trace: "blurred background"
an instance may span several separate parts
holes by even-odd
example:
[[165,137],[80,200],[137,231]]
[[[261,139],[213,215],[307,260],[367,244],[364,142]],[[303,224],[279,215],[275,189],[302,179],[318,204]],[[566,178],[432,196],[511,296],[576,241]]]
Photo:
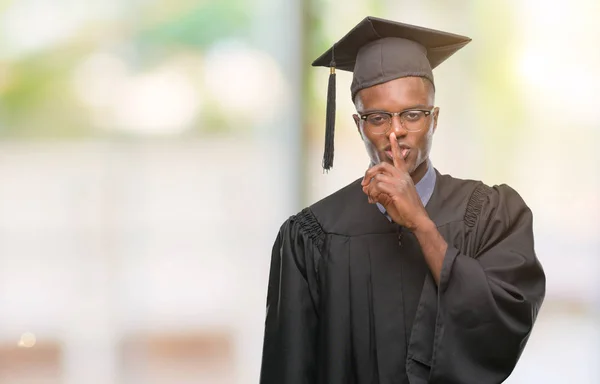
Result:
[[508,383],[600,383],[599,259],[600,177],[600,109],[597,98],[600,93],[600,3],[596,0],[395,1],[385,0],[53,0],[0,0],[0,383],[135,384],[241,384],[258,383],[270,252],[280,225],[287,217],[363,175],[369,162],[352,120],[353,107],[349,94],[351,74],[338,72],[338,107],[335,163],[331,173],[321,172],[327,68],[311,68],[310,63],[365,16],[372,15],[470,36],[474,41],[434,71],[441,114],[431,159],[440,172],[493,184],[506,183],[518,190],[534,212],[537,253],[547,272],[547,296],[529,344]]

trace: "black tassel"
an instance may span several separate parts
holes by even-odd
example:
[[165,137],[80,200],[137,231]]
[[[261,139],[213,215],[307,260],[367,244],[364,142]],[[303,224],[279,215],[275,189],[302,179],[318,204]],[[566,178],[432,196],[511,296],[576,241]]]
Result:
[[328,85],[327,99],[326,116],[326,125],[325,144],[323,162],[323,166],[324,170],[329,171],[333,165],[334,149],[335,118],[336,116],[336,85],[335,62],[332,61]]

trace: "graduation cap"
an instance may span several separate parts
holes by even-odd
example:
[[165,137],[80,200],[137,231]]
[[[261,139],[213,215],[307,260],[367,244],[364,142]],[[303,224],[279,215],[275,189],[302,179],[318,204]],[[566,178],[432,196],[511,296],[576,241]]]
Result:
[[335,68],[353,72],[351,91],[352,101],[360,90],[398,78],[413,76],[426,78],[434,85],[434,80],[432,70],[461,48],[470,42],[470,38],[450,33],[402,23],[369,16],[364,19],[329,49],[313,62],[312,66],[330,67],[330,73],[327,98],[326,123],[326,133],[323,168],[328,171],[333,164],[335,116],[336,100]]

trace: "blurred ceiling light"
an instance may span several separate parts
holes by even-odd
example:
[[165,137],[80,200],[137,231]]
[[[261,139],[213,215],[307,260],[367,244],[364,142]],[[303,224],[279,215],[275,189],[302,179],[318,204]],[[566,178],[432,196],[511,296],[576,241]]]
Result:
[[173,61],[151,72],[138,75],[131,74],[124,61],[117,57],[103,53],[96,53],[85,60],[74,73],[73,82],[74,91],[80,100],[91,109],[96,118],[94,120],[97,126],[107,129],[116,129],[141,134],[178,134],[189,128],[199,113],[200,105],[200,95],[193,81],[193,65],[188,61]]
[[[541,106],[550,110],[558,108],[577,108],[578,113],[562,115],[571,123],[595,123],[600,117],[600,110],[596,106],[596,96],[600,89],[600,73],[597,69],[600,65],[600,50],[589,49],[597,44],[597,35],[600,30],[597,26],[595,12],[581,12],[580,8],[570,3],[557,3],[549,8],[543,0],[527,0],[520,3],[525,8],[520,14],[522,19],[518,26],[523,29],[519,35],[521,54],[516,56],[516,70],[523,84],[522,91]],[[592,5],[592,1],[580,0],[576,2],[583,7]],[[560,114],[551,118],[560,119]],[[564,120],[556,122],[564,123]]]
[[22,348],[32,348],[36,343],[36,338],[34,334],[29,332],[22,334],[20,339],[18,343],[18,346]]
[[27,54],[62,42],[75,36],[85,24],[95,20],[109,20],[119,17],[119,9],[125,7],[127,3],[116,0],[110,0],[86,2],[81,2],[66,0],[55,0],[51,1],[39,0],[21,0],[9,2],[0,14],[0,35],[3,46],[0,50],[0,57],[14,57]]
[[75,92],[79,99],[92,108],[103,108],[108,107],[114,102],[115,96],[121,92],[121,87],[127,80],[127,70],[125,62],[117,57],[104,53],[96,53],[87,58],[83,62],[75,71],[73,82]]
[[3,51],[17,55],[37,50],[56,43],[70,36],[80,24],[81,20],[74,13],[72,7],[58,5],[53,2],[35,0],[10,2],[8,8],[4,11],[0,24],[8,46]]
[[[600,90],[600,74],[586,59],[581,53],[572,52],[571,54],[557,53],[555,48],[531,48],[524,51],[520,58],[518,71],[523,85],[522,92],[528,95],[532,101],[550,111],[568,108],[576,109],[577,113],[553,114],[549,117],[557,123],[567,123],[571,124],[578,123],[589,124],[597,122],[600,117],[600,111],[597,107],[597,95]],[[576,70],[580,75],[575,74],[573,64],[577,63]]]
[[209,93],[219,105],[223,111],[230,112],[225,115],[236,119],[241,115],[245,121],[253,123],[265,122],[273,118],[286,103],[286,84],[282,73],[277,63],[272,57],[265,53],[236,42],[223,42],[215,45],[208,51],[205,57],[205,83]]
[[180,133],[189,128],[199,112],[200,104],[200,96],[198,91],[184,72],[175,67],[169,68],[168,67],[133,78],[125,84],[120,95],[116,95],[114,106],[115,127],[122,130],[146,134],[175,134]]

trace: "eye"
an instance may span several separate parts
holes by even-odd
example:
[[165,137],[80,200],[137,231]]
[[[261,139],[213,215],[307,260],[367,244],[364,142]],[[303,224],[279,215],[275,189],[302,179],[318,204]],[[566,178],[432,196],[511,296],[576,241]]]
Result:
[[390,117],[384,114],[376,113],[377,114],[372,114],[367,117],[367,122],[370,124],[377,125],[381,125],[388,121],[389,118]]
[[403,113],[403,115],[404,119],[410,122],[414,122],[419,121],[423,116],[424,118],[424,112],[420,111],[407,111]]

